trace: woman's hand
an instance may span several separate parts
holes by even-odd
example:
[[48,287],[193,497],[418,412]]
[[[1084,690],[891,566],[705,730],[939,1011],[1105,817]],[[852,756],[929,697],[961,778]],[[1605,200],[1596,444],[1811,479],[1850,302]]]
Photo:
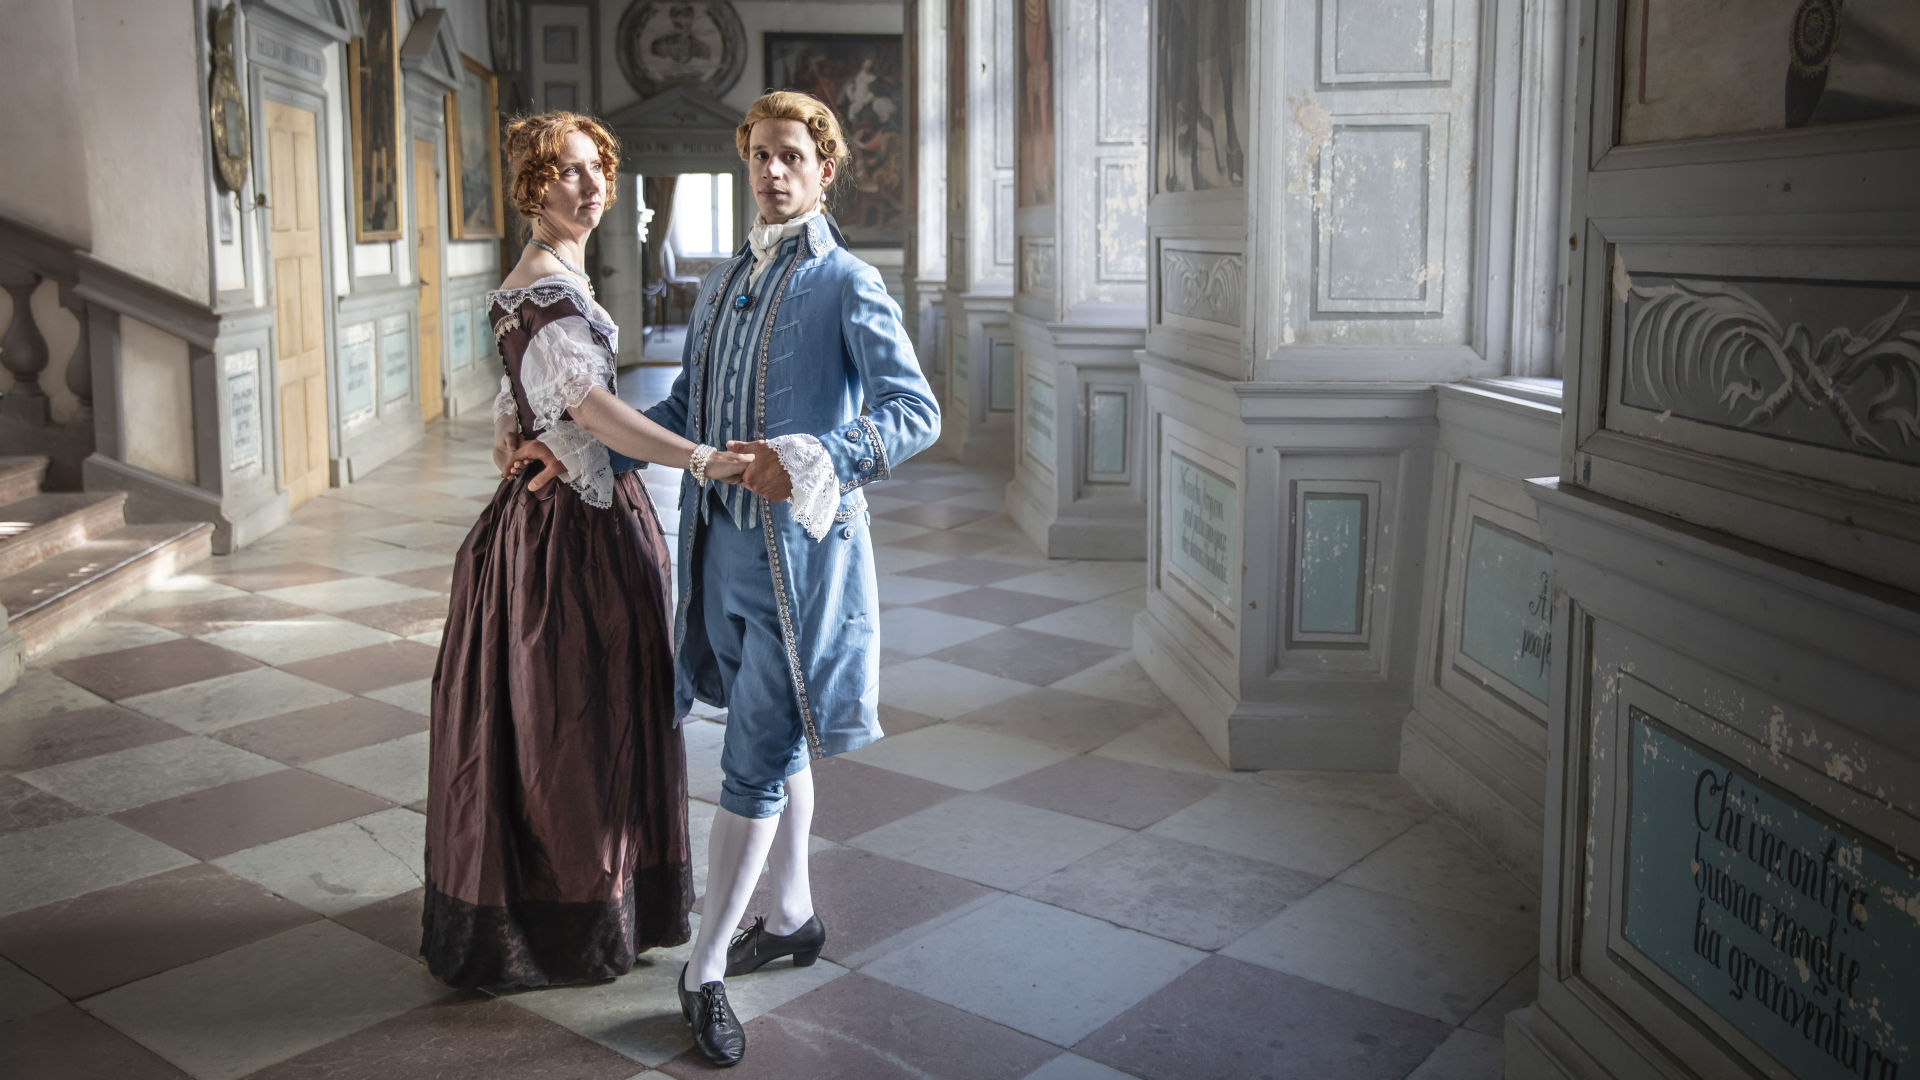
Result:
[[746,472],[748,467],[755,459],[755,455],[721,451],[715,451],[708,460],[705,471],[708,479],[729,482],[737,482]]
[[729,441],[729,449],[736,451],[752,451],[743,455],[747,461],[752,462],[756,454],[762,458],[761,463],[748,469],[739,482],[755,494],[772,502],[786,501],[792,495],[792,480],[770,444],[764,441]]
[[517,474],[518,468],[514,467],[513,461],[516,451],[520,449],[521,440],[518,431],[508,428],[496,428],[496,439],[492,452],[492,459],[503,480]]

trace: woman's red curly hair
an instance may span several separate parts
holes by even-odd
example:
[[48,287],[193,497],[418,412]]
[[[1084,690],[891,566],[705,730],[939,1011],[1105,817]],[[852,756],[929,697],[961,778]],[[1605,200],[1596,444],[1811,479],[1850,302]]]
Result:
[[605,204],[610,205],[617,199],[618,142],[602,123],[592,117],[565,111],[552,111],[515,120],[506,127],[503,144],[512,177],[509,187],[509,198],[523,218],[538,219],[548,187],[559,179],[558,158],[567,135],[575,131],[588,135],[597,146],[606,183]]

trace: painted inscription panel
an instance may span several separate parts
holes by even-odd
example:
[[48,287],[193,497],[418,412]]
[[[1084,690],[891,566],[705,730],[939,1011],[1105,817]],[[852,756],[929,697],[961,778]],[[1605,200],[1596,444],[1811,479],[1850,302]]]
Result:
[[264,443],[259,376],[259,350],[251,349],[225,357],[224,370],[227,386],[229,420],[227,469],[231,472],[257,471],[263,463]]
[[1548,700],[1551,649],[1552,585],[1551,555],[1543,546],[1476,516],[1472,524],[1467,548],[1460,628],[1460,652],[1543,703]]
[[1367,497],[1356,494],[1308,493],[1301,502],[1300,519],[1297,632],[1321,634],[1358,634],[1361,629],[1367,534]]
[[372,323],[359,323],[342,328],[339,334],[339,404],[343,423],[350,424],[372,414],[374,408],[375,354],[374,329]]
[[1913,866],[1868,839],[1717,758],[1639,707],[1629,706],[1631,766],[1624,938],[1637,949],[1803,1080],[1896,1077],[1913,1063],[1920,1033],[1920,888]]
[[1224,608],[1232,605],[1233,581],[1230,573],[1233,556],[1232,534],[1237,526],[1237,492],[1229,481],[1175,452],[1171,456],[1170,558],[1173,566]]
[[1030,375],[1026,379],[1026,412],[1025,423],[1026,447],[1028,454],[1050,471],[1053,467],[1056,450],[1054,385]]
[[409,344],[411,338],[407,316],[400,315],[383,318],[380,325],[380,378],[383,403],[408,399],[412,394],[412,374]]

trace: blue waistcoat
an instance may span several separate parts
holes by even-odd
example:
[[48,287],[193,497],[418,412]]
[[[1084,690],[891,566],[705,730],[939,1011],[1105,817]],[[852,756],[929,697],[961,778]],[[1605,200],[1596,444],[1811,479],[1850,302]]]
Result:
[[[814,756],[843,753],[878,738],[879,609],[874,558],[862,488],[938,439],[940,414],[892,298],[875,268],[848,252],[827,215],[809,221],[796,257],[768,273],[753,292],[767,314],[751,355],[757,369],[751,438],[810,433],[821,441],[838,477],[841,500],[835,524],[823,540],[813,541],[791,516],[789,504],[756,500],[797,708]],[[717,360],[714,330],[723,305],[731,302],[753,264],[745,245],[705,277],[696,300],[679,374],[668,397],[645,412],[651,420],[698,443],[714,441],[704,406]],[[703,622],[699,577],[703,490],[687,475],[681,493],[678,594],[675,614],[676,716],[686,716],[695,700],[725,707],[725,694]]]

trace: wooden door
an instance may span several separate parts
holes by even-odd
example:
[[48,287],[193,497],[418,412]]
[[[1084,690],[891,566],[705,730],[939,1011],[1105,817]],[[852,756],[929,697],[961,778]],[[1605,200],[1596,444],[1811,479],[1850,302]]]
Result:
[[295,508],[327,488],[329,476],[329,437],[322,259],[323,228],[319,204],[316,118],[313,111],[267,100],[264,115],[268,147],[273,285],[276,318],[275,347],[281,483]]
[[413,147],[414,174],[413,179],[414,207],[417,241],[416,265],[419,279],[417,320],[419,329],[418,355],[421,409],[425,420],[430,421],[442,414],[440,286],[441,274],[439,251],[438,192],[436,169],[439,157],[431,140],[415,139]]

